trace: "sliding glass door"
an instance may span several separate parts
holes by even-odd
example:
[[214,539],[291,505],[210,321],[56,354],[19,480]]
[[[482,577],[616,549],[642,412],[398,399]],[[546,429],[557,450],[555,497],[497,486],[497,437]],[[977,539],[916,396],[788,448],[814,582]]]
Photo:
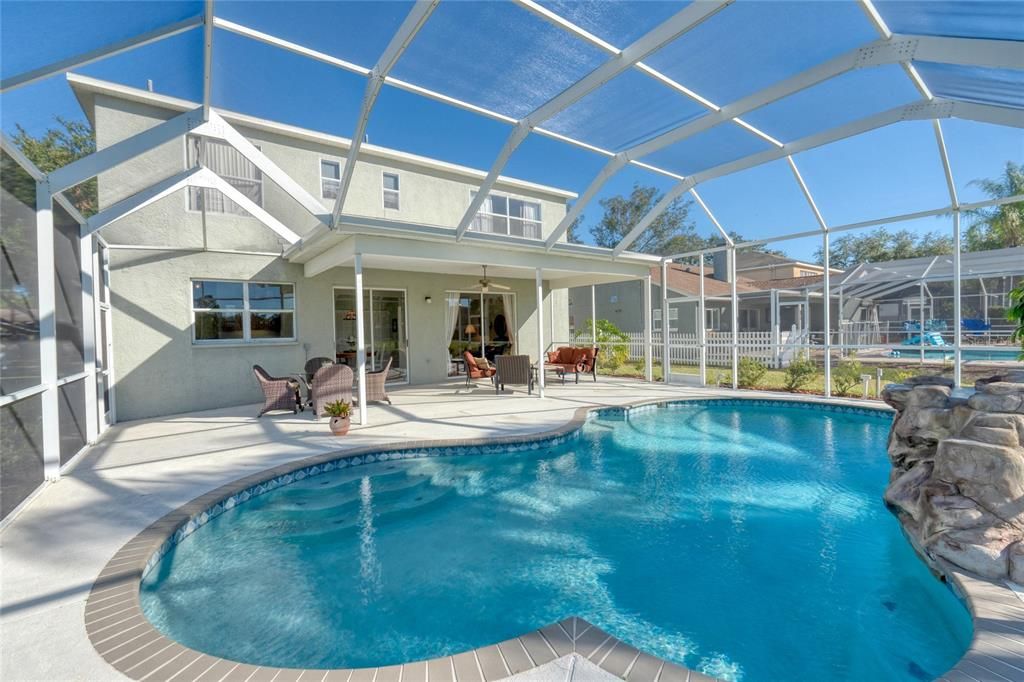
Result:
[[452,357],[456,358],[461,357],[463,352],[468,351],[476,357],[486,357],[491,361],[496,355],[511,354],[515,353],[515,295],[510,293],[449,292],[448,297],[457,311],[449,347]]
[[[390,358],[391,364],[388,381],[408,382],[408,349],[406,292],[402,290],[380,289],[364,289],[363,295],[364,317],[364,336],[366,347],[367,371],[382,370]],[[336,362],[350,364],[355,370],[357,338],[355,292],[350,288],[334,288]]]

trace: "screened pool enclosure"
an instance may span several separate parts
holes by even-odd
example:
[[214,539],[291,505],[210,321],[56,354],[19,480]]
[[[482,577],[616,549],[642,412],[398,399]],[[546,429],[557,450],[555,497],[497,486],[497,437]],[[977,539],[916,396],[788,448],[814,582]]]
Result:
[[[747,347],[740,337],[741,294],[734,259],[745,250],[784,249],[830,264],[834,240],[885,226],[944,234],[949,246],[944,256],[828,268],[819,280],[778,285],[758,295],[773,312],[770,345],[777,357],[784,342],[820,362],[828,396],[832,366],[847,356],[934,359],[962,384],[965,366],[987,352],[995,362],[1013,363],[1005,314],[1008,290],[1024,277],[1021,227],[1009,244],[968,245],[965,232],[989,215],[1024,199],[1016,192],[986,193],[974,182],[1024,158],[1024,2],[733,2],[595,2],[514,0],[507,2],[207,2],[47,3],[45,17],[30,3],[3,4],[3,165],[2,358],[3,516],[8,516],[48,479],[56,479],[117,415],[111,301],[106,264],[110,249],[169,252],[160,229],[132,244],[107,240],[104,228],[169,196],[211,196],[254,218],[273,235],[283,260],[328,234],[396,234],[452,245],[480,244],[548,258],[583,254],[613,263],[627,257],[665,272],[671,262],[704,269],[718,252],[733,262],[729,296],[690,295],[698,328],[677,346],[689,348],[705,383],[708,348],[726,349],[733,387]],[[457,222],[436,225],[383,220],[345,210],[354,171],[369,135],[387,145],[487,170]],[[77,158],[30,159],[16,137],[19,125],[35,135],[77,109],[66,73],[113,81],[191,102],[190,109],[111,145],[100,139]],[[326,206],[225,119],[274,122],[348,139],[347,162],[330,170],[331,201]],[[579,195],[551,233],[539,235],[535,215],[521,215],[519,233],[477,218],[504,173],[565,188]],[[661,198],[608,247],[570,241],[568,235],[596,222],[603,201],[635,184],[655,186]],[[632,251],[665,212],[688,201],[700,248],[638,255]],[[655,335],[651,311],[659,307],[648,276],[641,279],[644,313],[638,330],[644,376],[674,377],[672,334]],[[103,180],[120,165],[187,138],[193,141],[172,167],[158,161],[116,184]],[[225,177],[209,169],[207,160],[229,146],[258,169],[258,177]],[[273,204],[254,200],[258,179],[303,210],[304,224],[287,221]],[[254,247],[211,233],[212,252],[247,253]],[[725,311],[724,331],[705,329],[711,303]],[[673,293],[661,288],[659,318],[669,321]],[[783,342],[784,319],[795,325],[799,314],[801,335]],[[356,344],[359,377],[367,370],[361,331]],[[388,199],[398,206],[397,178]],[[544,342],[530,354],[540,363]]]

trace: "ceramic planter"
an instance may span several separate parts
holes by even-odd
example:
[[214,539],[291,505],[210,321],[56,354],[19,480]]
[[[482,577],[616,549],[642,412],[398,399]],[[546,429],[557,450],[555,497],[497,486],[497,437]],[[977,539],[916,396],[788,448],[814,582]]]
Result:
[[343,417],[333,416],[330,420],[329,426],[333,434],[337,436],[342,436],[347,434],[350,428],[351,418],[347,416]]

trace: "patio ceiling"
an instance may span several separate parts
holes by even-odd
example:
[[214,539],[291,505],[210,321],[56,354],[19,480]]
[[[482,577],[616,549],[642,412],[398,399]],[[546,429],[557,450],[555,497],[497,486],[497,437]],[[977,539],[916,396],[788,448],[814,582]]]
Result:
[[[531,135],[544,136],[607,158],[607,162],[545,243],[522,240],[527,248],[563,249],[559,238],[609,180],[629,165],[673,179],[677,183],[611,252],[621,256],[675,198],[690,193],[729,246],[727,231],[695,190],[701,183],[778,160],[785,160],[822,233],[960,209],[939,121],[951,117],[1024,128],[1024,4],[987,2],[897,2],[764,3],[735,1],[585,3],[523,0],[505,3],[422,0],[411,3],[259,3],[249,25],[235,20],[250,3],[215,4],[210,0],[120,10],[107,35],[71,36],[6,64],[0,90],[8,92],[74,68],[202,28],[202,104],[193,115],[215,136],[242,147],[246,141],[216,120],[217,71],[213,59],[216,42],[227,32],[365,79],[365,93],[352,127],[350,157],[357,158],[374,105],[386,85],[511,125],[507,139],[459,224],[447,226],[450,241],[471,238],[467,228],[487,190],[496,182],[515,151]],[[909,120],[932,120],[951,202],[933,210],[834,228],[825,221],[793,155]],[[346,186],[354,164],[346,164],[341,192],[328,215],[278,169],[273,179],[331,230],[344,229]],[[117,156],[106,150],[49,175],[52,188],[94,176]],[[152,136],[124,148],[119,163],[157,144]],[[312,27],[308,15],[314,9],[325,16]],[[779,234],[762,242],[814,233]],[[501,26],[502,40],[492,41],[495,26]]]

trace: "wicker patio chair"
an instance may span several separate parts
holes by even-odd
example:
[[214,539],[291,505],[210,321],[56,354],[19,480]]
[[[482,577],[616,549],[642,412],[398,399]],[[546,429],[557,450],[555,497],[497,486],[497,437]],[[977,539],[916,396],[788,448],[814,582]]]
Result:
[[379,371],[366,373],[366,398],[367,402],[376,401],[384,401],[391,405],[391,401],[387,394],[385,385],[393,359],[389,358],[384,368]]
[[325,406],[330,403],[341,401],[352,403],[353,371],[348,365],[330,364],[322,367],[315,372],[310,390],[312,406],[314,414],[317,419],[325,413]]
[[496,393],[504,389],[506,385],[526,385],[528,389],[528,394],[532,394],[534,377],[529,356],[525,355],[500,355],[495,357],[495,363],[496,373],[494,378]]
[[291,410],[294,414],[303,408],[299,391],[299,383],[296,379],[288,377],[273,377],[259,365],[253,365],[253,371],[264,396],[264,403],[258,415],[260,417],[267,412],[273,410]]
[[311,383],[316,372],[322,367],[326,365],[334,364],[334,361],[329,357],[313,357],[306,361],[304,368],[307,382]]

